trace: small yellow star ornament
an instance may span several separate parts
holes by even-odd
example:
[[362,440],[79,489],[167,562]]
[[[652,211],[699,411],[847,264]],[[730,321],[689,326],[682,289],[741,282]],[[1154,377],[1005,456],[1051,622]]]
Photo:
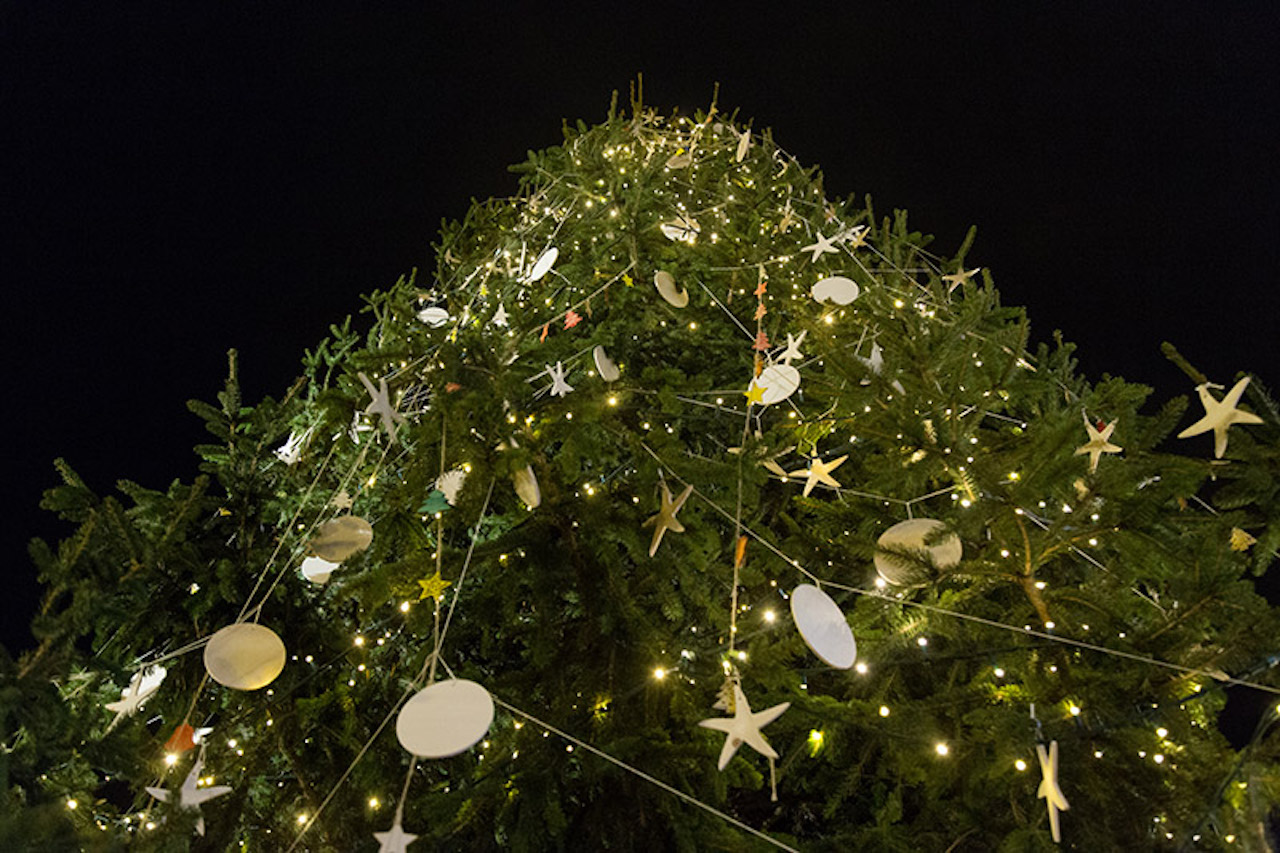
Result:
[[417,583],[421,586],[422,590],[419,600],[424,600],[429,597],[434,598],[438,603],[444,598],[444,590],[450,586],[451,582],[444,580],[438,570],[433,574],[426,578],[420,579]]

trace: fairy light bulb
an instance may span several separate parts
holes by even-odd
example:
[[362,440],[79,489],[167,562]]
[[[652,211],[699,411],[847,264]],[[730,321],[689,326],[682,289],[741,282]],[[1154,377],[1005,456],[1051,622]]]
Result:
[[935,751],[939,757],[945,757],[949,755],[949,746],[944,742],[939,742],[935,744]]
[[891,714],[890,709],[887,705],[881,705],[879,709],[879,716],[883,717],[887,717]]
[[1020,772],[1025,771],[1028,765],[1025,760],[1020,758],[1015,761],[1015,768]]

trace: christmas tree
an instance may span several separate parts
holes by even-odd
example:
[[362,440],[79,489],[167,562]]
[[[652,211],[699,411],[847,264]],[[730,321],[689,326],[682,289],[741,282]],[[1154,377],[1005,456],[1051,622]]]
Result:
[[121,482],[123,498],[94,496],[67,465],[45,504],[79,527],[59,547],[32,547],[49,595],[33,626],[39,647],[5,666],[2,839],[61,848],[165,850],[636,849],[975,850],[1260,849],[1275,791],[1272,711],[1244,749],[1234,750],[1216,728],[1228,684],[1273,694],[1277,615],[1251,586],[1279,546],[1274,407],[1247,376],[1219,390],[1181,361],[1198,386],[1203,417],[1181,398],[1147,412],[1149,388],[1076,376],[1069,343],[1032,344],[1024,311],[1001,305],[988,273],[967,262],[972,234],[951,258],[938,257],[900,211],[881,217],[868,201],[828,199],[819,174],[728,114],[662,117],[636,101],[596,126],[567,126],[563,145],[527,155],[515,197],[478,203],[440,233],[436,269],[366,296],[367,323],[343,322],[304,359],[303,377],[278,400],[242,401],[235,358],[217,404],[191,403],[215,439],[199,448],[204,476],[160,492]]

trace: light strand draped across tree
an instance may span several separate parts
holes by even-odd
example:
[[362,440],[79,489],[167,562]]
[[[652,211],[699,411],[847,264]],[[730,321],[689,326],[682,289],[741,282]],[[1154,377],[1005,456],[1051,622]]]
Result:
[[[64,734],[43,740],[19,714],[7,767],[11,804],[77,803],[51,823],[107,849],[127,838],[133,849],[372,849],[419,837],[412,849],[749,849],[768,841],[808,850],[1053,850],[1051,815],[1067,849],[1215,849],[1256,835],[1276,792],[1258,783],[1276,755],[1267,720],[1246,753],[1233,752],[1216,728],[1225,677],[1264,678],[1278,622],[1247,577],[1266,568],[1277,545],[1275,417],[1231,429],[1224,458],[1210,462],[1203,437],[1166,452],[1162,443],[1185,419],[1185,398],[1143,413],[1149,390],[1114,378],[1087,383],[1061,341],[1031,349],[1024,312],[1002,306],[986,272],[966,268],[969,239],[949,261],[933,256],[901,212],[879,219],[869,204],[828,200],[819,173],[719,111],[665,118],[637,104],[596,126],[567,127],[563,145],[527,155],[516,197],[479,203],[441,233],[435,272],[368,296],[368,334],[341,325],[305,359],[305,377],[280,401],[242,402],[234,369],[218,405],[192,403],[218,441],[200,448],[205,477],[160,493],[122,482],[132,506],[91,494],[69,469],[45,502],[80,527],[59,549],[32,549],[51,594],[34,627],[43,644],[12,671],[19,684],[58,671]],[[410,761],[391,724],[407,696],[452,677],[478,683],[499,709],[477,745],[449,758]],[[283,670],[267,687],[235,691],[207,679],[199,646],[236,622],[267,626],[288,648]],[[168,675],[139,712],[112,722],[105,710],[141,668],[159,661]],[[157,803],[146,787],[177,791],[200,755],[206,784],[230,787],[194,810],[176,793]],[[194,749],[181,725],[212,729]],[[1057,785],[1042,784],[1041,763],[1057,766]],[[1258,541],[1241,551],[1232,528]]]

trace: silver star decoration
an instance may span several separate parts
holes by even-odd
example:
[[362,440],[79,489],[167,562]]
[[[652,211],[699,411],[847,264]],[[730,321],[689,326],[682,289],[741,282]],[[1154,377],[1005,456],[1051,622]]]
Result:
[[396,411],[395,407],[390,403],[387,382],[385,377],[379,379],[379,385],[375,388],[364,372],[356,374],[371,397],[371,401],[366,408],[364,412],[378,415],[382,425],[391,440],[395,440],[395,428],[397,424],[404,422],[404,417]]
[[824,235],[819,233],[815,242],[801,249],[802,252],[812,252],[811,262],[816,262],[823,254],[832,253],[839,253],[835,243],[842,235],[838,234],[829,238]]
[[1099,431],[1089,420],[1087,414],[1082,413],[1084,423],[1089,439],[1087,443],[1076,449],[1075,454],[1078,455],[1086,453],[1090,454],[1090,472],[1095,473],[1101,453],[1118,453],[1122,451],[1121,447],[1111,444],[1109,440],[1118,422],[1114,420]]
[[[204,802],[231,792],[231,787],[218,785],[201,788],[197,786],[203,763],[202,758],[197,758],[190,772],[176,793],[178,807],[182,809],[198,809]],[[161,802],[171,802],[171,798],[175,792],[162,788],[147,786],[146,791]],[[203,814],[197,818],[196,830],[202,837],[205,833]]]
[[808,497],[818,482],[836,489],[842,488],[840,484],[829,473],[848,459],[846,454],[828,463],[822,461],[819,457],[815,456],[811,459],[809,469],[791,472],[789,476],[793,478],[807,477],[802,496]]
[[1187,438],[1212,430],[1215,438],[1215,458],[1220,458],[1224,455],[1228,442],[1228,429],[1233,424],[1256,424],[1264,422],[1260,417],[1252,413],[1238,410],[1236,407],[1251,378],[1247,376],[1237,382],[1221,401],[1215,400],[1208,390],[1210,386],[1207,382],[1196,389],[1206,412],[1201,419],[1178,434],[1178,438]]
[[401,817],[398,813],[392,826],[387,832],[374,832],[374,837],[380,844],[379,853],[405,853],[407,846],[418,838],[417,834],[406,833],[401,826]]
[[981,268],[975,268],[970,270],[960,270],[956,273],[944,275],[941,277],[944,282],[948,283],[948,294],[952,293],[956,288],[964,284],[981,270]]
[[1057,843],[1061,842],[1060,831],[1059,812],[1069,810],[1069,805],[1059,786],[1058,779],[1058,745],[1056,740],[1051,742],[1048,750],[1041,744],[1037,744],[1036,749],[1042,776],[1042,780],[1038,789],[1037,798],[1045,798],[1047,807],[1053,840]]
[[649,550],[649,556],[653,557],[659,546],[664,534],[668,529],[680,534],[686,530],[676,516],[692,492],[693,486],[689,484],[675,500],[664,480],[660,483],[661,493],[661,503],[658,514],[649,518],[644,524],[645,527],[656,526]]
[[787,333],[787,344],[785,349],[779,357],[779,361],[784,364],[788,364],[795,359],[799,359],[803,357],[799,348],[807,334],[807,330],[802,330],[799,336],[794,338],[790,333]]
[[509,319],[508,314],[505,308],[504,304],[500,303],[490,322],[491,325],[501,327],[507,327]]
[[159,665],[153,665],[134,674],[127,688],[122,691],[120,700],[105,704],[106,710],[111,711],[116,715],[109,727],[108,732],[122,719],[137,712],[148,699],[159,689],[167,674],[166,668]]
[[723,771],[739,747],[744,743],[766,757],[776,759],[779,755],[764,739],[760,729],[774,720],[789,708],[790,702],[785,702],[760,712],[753,713],[741,686],[735,682],[733,686],[734,703],[733,718],[712,718],[699,721],[700,726],[724,732],[726,737],[718,762],[718,769]]
[[575,389],[566,382],[566,370],[561,362],[557,362],[555,366],[544,365],[547,373],[552,380],[551,395],[563,397]]

